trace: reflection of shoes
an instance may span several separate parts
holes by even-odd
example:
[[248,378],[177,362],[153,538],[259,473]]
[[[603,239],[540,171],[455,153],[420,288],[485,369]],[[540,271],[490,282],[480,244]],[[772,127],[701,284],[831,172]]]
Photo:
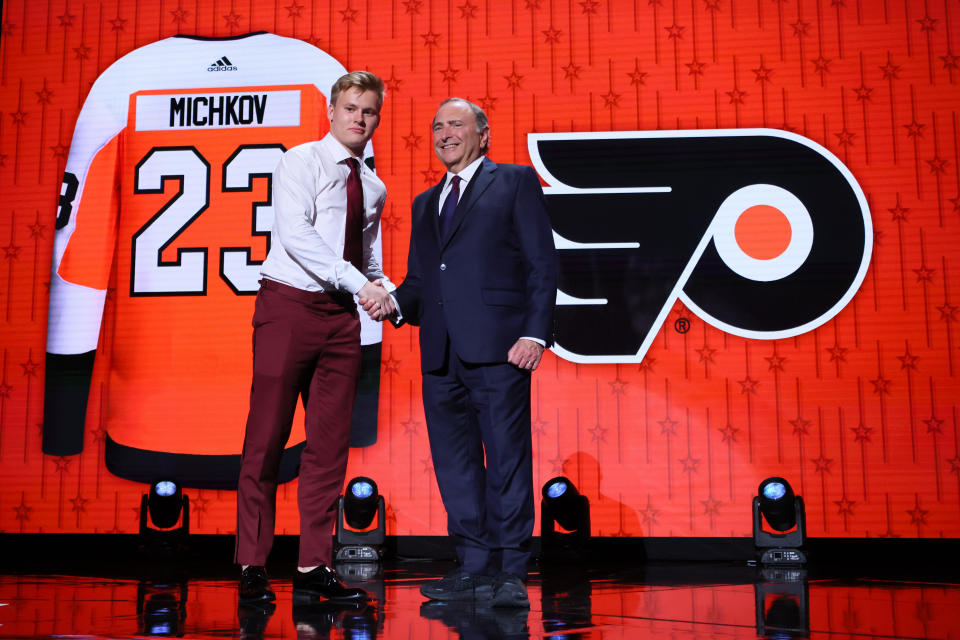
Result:
[[347,587],[342,583],[334,570],[322,564],[308,573],[296,572],[293,581],[293,604],[298,605],[308,604],[321,601],[325,599],[337,602],[365,602],[369,597],[363,589]]
[[491,605],[494,607],[518,607],[529,608],[530,604],[526,588],[521,578],[515,575],[506,573],[502,573],[496,577],[493,587],[493,595]]
[[420,606],[420,615],[425,618],[442,621],[449,626],[453,626],[460,619],[474,614],[474,604],[467,602],[432,600],[424,601]]
[[315,604],[300,606],[294,603],[293,610],[293,621],[299,638],[306,637],[308,638],[315,634],[319,637],[326,637],[333,626],[339,607],[327,601],[322,601]]
[[275,600],[275,595],[270,587],[264,567],[251,565],[242,571],[239,583],[239,602],[242,604],[251,604],[261,602],[267,602]]
[[458,568],[441,579],[422,585],[420,589],[421,594],[433,600],[466,601],[481,600],[488,600],[493,596],[492,579],[488,577],[469,573],[462,569]]
[[527,638],[529,630],[527,625],[529,612],[527,608],[518,606],[516,607],[503,607],[487,608],[477,613],[485,619],[492,622],[498,633],[498,638],[512,638],[516,637]]
[[[327,638],[330,631],[334,628],[342,628],[346,629],[363,628],[364,620],[375,615],[375,608],[367,606],[366,602],[335,602],[327,600],[323,600],[315,603],[302,605],[294,604],[293,609],[293,620],[299,638]],[[362,635],[357,637],[375,637],[375,633]],[[375,618],[373,624],[375,630],[376,624]]]
[[343,629],[345,638],[376,638],[380,624],[377,607],[372,604],[368,604],[345,608],[342,612],[338,626]]
[[276,609],[276,605],[271,602],[259,602],[255,603],[241,604],[238,608],[238,617],[241,634],[241,638],[253,640],[263,637],[268,621]]
[[462,635],[465,631],[475,630],[477,626],[477,605],[474,601],[454,600],[430,600],[422,603],[420,609],[421,617],[442,622],[446,626],[456,631]]
[[464,637],[487,638],[499,640],[529,638],[529,630],[527,624],[528,610],[521,608],[511,608],[495,609],[490,606],[490,601],[478,602],[430,600],[421,604],[420,613],[422,617],[441,622]]

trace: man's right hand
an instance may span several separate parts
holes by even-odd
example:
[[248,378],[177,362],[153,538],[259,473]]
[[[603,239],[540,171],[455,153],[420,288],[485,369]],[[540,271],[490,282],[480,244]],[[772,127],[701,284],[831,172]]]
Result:
[[382,284],[379,282],[367,282],[357,294],[359,302],[363,308],[373,320],[380,321],[394,314],[396,310],[393,298]]

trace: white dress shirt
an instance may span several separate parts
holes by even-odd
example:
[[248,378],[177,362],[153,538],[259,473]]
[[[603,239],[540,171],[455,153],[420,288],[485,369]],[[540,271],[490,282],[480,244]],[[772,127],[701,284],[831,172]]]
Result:
[[368,281],[383,279],[390,290],[393,286],[384,274],[374,254],[373,247],[380,230],[379,224],[386,197],[386,186],[367,165],[359,162],[364,201],[363,244],[363,262],[360,271],[343,257],[347,199],[346,182],[350,172],[349,162],[353,155],[329,133],[323,139],[296,146],[285,153],[273,174],[273,196],[274,222],[269,253],[261,268],[263,277],[303,290],[333,292],[341,290],[355,295]]

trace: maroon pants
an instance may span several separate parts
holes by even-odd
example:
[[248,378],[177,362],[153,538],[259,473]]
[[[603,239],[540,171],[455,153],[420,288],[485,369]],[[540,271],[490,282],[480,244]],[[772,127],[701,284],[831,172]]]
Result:
[[361,365],[360,322],[352,297],[308,292],[264,279],[258,292],[253,320],[253,382],[238,485],[237,531],[235,562],[246,565],[264,565],[273,543],[276,511],[277,478],[281,455],[289,437],[298,397],[304,397],[306,444],[301,457],[298,493],[300,524],[299,566],[332,564],[332,533],[337,501],[345,479],[351,416]]

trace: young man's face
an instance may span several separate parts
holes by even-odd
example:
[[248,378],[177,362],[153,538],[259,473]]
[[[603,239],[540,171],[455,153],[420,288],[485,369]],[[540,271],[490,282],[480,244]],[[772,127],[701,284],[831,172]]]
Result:
[[349,88],[339,94],[336,104],[328,105],[328,113],[330,120],[330,130],[333,136],[355,156],[362,156],[365,145],[371,138],[380,121],[380,105],[377,93],[373,91],[365,91],[355,88]]

